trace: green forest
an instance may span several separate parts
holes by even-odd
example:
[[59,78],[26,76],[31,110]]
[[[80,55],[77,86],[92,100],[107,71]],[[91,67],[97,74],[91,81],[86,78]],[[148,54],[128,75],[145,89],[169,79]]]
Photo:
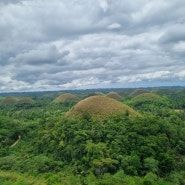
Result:
[[185,185],[185,89],[180,87],[176,88],[170,88],[130,89],[105,89],[70,91],[15,93],[4,93],[0,94],[0,185],[115,185]]

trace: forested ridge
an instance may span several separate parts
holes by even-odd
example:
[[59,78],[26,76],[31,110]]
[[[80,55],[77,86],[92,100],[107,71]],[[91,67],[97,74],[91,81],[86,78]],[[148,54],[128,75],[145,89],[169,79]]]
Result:
[[[72,111],[77,102],[65,99],[65,101],[55,102],[54,100],[63,94],[59,92],[45,93],[30,93],[22,95],[16,94],[4,94],[0,95],[0,184],[5,185],[23,185],[38,184],[57,185],[61,184],[68,185],[110,185],[114,184],[119,185],[185,185],[185,98],[184,89],[179,88],[175,89],[164,89],[160,88],[143,90],[139,89],[131,89],[125,90],[119,89],[115,92],[121,97],[118,101],[128,106],[138,112],[138,116],[131,116],[128,110],[122,115],[113,115],[100,120],[88,112],[83,112],[82,116],[71,119],[65,116],[69,110]],[[98,93],[89,91],[71,92],[81,100]],[[102,97],[107,96],[110,91],[106,90],[100,92]]]

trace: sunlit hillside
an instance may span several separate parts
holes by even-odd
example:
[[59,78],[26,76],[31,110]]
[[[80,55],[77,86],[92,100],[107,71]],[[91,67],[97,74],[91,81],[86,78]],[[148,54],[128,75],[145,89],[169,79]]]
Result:
[[95,117],[99,119],[105,119],[105,118],[117,115],[123,115],[127,114],[130,116],[138,116],[139,114],[131,108],[130,107],[111,98],[102,96],[92,96],[81,101],[73,107],[71,109],[65,116],[69,118],[82,117],[87,114],[93,117]]

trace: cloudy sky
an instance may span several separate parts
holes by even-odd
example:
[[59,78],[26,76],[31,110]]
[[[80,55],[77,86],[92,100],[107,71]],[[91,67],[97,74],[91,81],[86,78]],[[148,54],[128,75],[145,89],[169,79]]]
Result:
[[185,0],[179,0],[103,0],[0,0],[0,92],[9,91],[61,90],[66,89],[76,89],[116,87],[136,87],[170,85],[185,85]]

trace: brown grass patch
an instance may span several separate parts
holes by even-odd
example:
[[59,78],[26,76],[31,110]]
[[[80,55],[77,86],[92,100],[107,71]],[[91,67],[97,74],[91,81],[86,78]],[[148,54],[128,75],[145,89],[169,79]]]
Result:
[[119,93],[114,92],[109,92],[107,95],[107,97],[112,98],[119,101],[123,98],[118,94]]
[[1,102],[4,104],[10,104],[8,105],[12,104],[16,104],[18,100],[18,99],[12,96],[8,96]]
[[17,103],[34,103],[35,102],[32,98],[28,97],[24,97],[19,99],[18,99]]
[[139,114],[134,110],[128,106],[111,98],[102,96],[92,96],[81,101],[74,106],[73,106],[71,110],[70,110],[66,113],[66,117],[69,118],[81,117],[85,114],[87,114],[91,116],[92,117],[94,117],[102,119],[116,115],[122,115],[129,114],[129,116],[138,116]]
[[79,98],[75,95],[68,93],[64,93],[66,94],[63,94],[59,96],[54,100],[53,99],[53,103],[68,102],[76,102],[80,101],[80,98]]
[[34,103],[35,102],[32,98],[28,97],[18,98],[12,96],[8,96],[1,102],[4,104],[11,105],[12,104],[13,105],[19,103]]
[[149,93],[151,92],[145,89],[138,89],[134,91],[128,96],[133,97],[135,97],[141,94],[145,93]]

